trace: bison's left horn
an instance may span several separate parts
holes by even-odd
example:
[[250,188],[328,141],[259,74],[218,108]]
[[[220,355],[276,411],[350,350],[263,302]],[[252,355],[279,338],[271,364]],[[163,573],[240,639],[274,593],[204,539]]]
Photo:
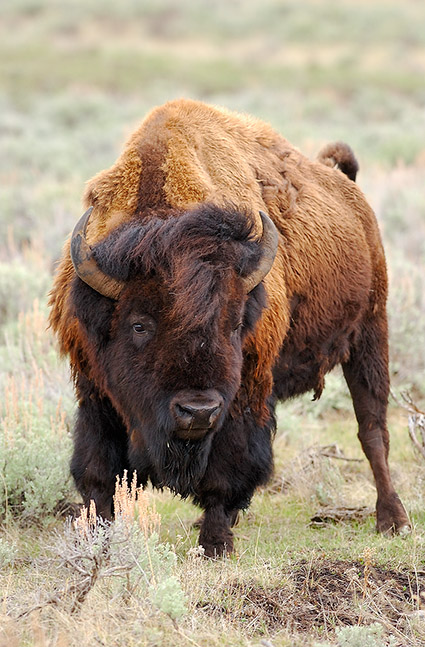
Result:
[[262,236],[260,241],[262,253],[257,269],[244,279],[245,288],[247,293],[253,289],[263,280],[270,270],[273,264],[277,251],[279,238],[277,229],[270,217],[262,211],[259,211],[262,222],[263,230]]
[[93,256],[92,250],[86,239],[86,230],[88,221],[93,208],[91,206],[83,215],[77,223],[72,233],[70,249],[71,259],[78,277],[100,294],[112,299],[117,300],[124,286],[123,282],[116,280],[102,272],[98,266]]

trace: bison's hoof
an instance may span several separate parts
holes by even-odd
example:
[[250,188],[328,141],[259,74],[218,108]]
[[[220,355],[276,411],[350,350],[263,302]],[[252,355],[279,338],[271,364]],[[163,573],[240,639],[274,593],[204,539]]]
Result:
[[378,499],[376,510],[377,514],[377,531],[387,536],[392,536],[397,534],[401,536],[407,536],[411,531],[411,526],[405,510],[397,494],[395,493],[385,501],[383,501]]
[[410,524],[406,523],[401,526],[397,526],[396,524],[392,524],[390,527],[380,528],[377,524],[377,531],[387,537],[392,537],[398,535],[404,538],[408,536],[411,532]]
[[204,550],[204,557],[215,560],[221,558],[227,557],[233,553],[233,544],[230,545],[226,543],[211,543],[203,542],[202,546]]
[[405,523],[404,525],[397,529],[397,534],[401,536],[403,538],[408,536],[411,532],[411,528],[410,524]]

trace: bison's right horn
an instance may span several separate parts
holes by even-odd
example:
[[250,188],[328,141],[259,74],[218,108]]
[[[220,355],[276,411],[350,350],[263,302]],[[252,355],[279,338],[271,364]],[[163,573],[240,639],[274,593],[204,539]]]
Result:
[[267,214],[262,211],[259,211],[263,227],[263,232],[260,241],[262,252],[261,258],[258,266],[256,270],[244,279],[245,289],[247,293],[254,289],[265,277],[272,267],[277,251],[279,238],[277,229],[273,222]]
[[71,239],[70,252],[72,262],[75,270],[80,279],[82,280],[97,292],[111,299],[117,300],[124,286],[124,283],[112,278],[101,271],[96,262],[93,256],[92,250],[86,239],[86,230],[88,221],[93,208],[91,206],[83,215],[77,223],[73,231]]

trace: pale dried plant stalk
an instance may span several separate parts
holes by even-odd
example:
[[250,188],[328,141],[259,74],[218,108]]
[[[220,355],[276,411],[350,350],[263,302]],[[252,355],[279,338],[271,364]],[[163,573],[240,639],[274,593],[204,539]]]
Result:
[[114,503],[115,517],[124,521],[125,525],[129,527],[136,521],[146,537],[151,535],[159,530],[161,518],[155,507],[155,502],[151,500],[150,495],[141,487],[137,487],[137,474],[134,470],[130,487],[128,486],[127,469],[121,480],[117,475],[114,499]]
[[90,500],[89,510],[86,506],[82,506],[79,517],[74,520],[74,527],[78,534],[83,539],[87,539],[95,531],[97,527],[97,523],[96,506],[94,500]]
[[5,405],[5,413],[4,417],[6,420],[15,421],[19,418],[19,397],[17,385],[14,376],[8,376],[7,378],[5,390],[5,397],[4,401]]
[[374,550],[367,546],[364,549],[362,556],[364,563],[364,567],[363,590],[363,599],[365,598],[368,591],[370,587],[369,577],[372,565],[373,555],[373,551]]
[[[11,429],[22,422],[25,433],[30,433],[32,429],[34,414],[41,418],[44,408],[44,379],[42,370],[34,366],[32,374],[29,378],[23,375],[19,381],[12,375],[7,377],[5,389],[4,406],[4,413],[2,421],[6,429]],[[21,405],[25,401],[25,408]]]
[[46,336],[46,319],[44,314],[40,309],[39,300],[34,298],[32,310],[25,312],[21,312],[19,315],[18,320],[21,331],[27,333],[26,338],[32,341],[35,339],[40,340]]
[[398,400],[394,393],[391,393],[398,405],[408,411],[408,430],[410,438],[415,448],[425,460],[425,412],[418,408],[409,393],[401,393],[402,401]]
[[[45,377],[42,369],[34,365],[30,376],[23,375],[18,379],[12,375],[7,376],[4,392],[4,399],[0,411],[0,420],[7,446],[13,447],[15,440],[15,430],[19,426],[27,437],[32,433],[35,420],[43,417],[45,409]],[[51,432],[57,436],[63,436],[67,431],[66,419],[67,415],[63,408],[62,400],[60,399],[56,408],[55,414],[50,416]]]
[[46,359],[52,346],[53,337],[53,333],[49,330],[45,312],[40,307],[39,299],[35,299],[32,304],[32,308],[24,312],[20,312],[18,316],[18,347],[20,351],[21,357],[25,361],[25,365],[30,369],[32,374],[34,370],[41,370],[48,379],[52,370],[50,364]]
[[54,436],[60,437],[67,433],[68,430],[67,425],[67,414],[63,408],[62,398],[59,398],[55,413],[56,414],[50,416],[50,421],[51,431]]

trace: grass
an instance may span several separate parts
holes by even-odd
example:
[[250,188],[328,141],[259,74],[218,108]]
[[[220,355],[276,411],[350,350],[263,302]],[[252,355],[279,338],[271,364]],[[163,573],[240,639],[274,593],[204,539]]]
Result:
[[[309,644],[312,638],[330,637],[335,626],[370,622],[379,619],[392,634],[416,642],[410,625],[399,631],[399,614],[412,614],[419,604],[415,596],[424,586],[423,532],[416,529],[408,539],[389,540],[374,535],[372,519],[367,524],[332,526],[317,531],[308,527],[309,514],[304,502],[294,501],[290,494],[272,494],[266,491],[258,494],[251,509],[242,519],[238,527],[237,555],[223,562],[208,562],[197,556],[195,537],[190,525],[193,513],[189,505],[175,500],[173,506],[166,495],[150,495],[162,517],[160,537],[162,544],[172,541],[177,559],[173,570],[181,584],[187,612],[174,623],[135,592],[125,597],[125,582],[116,581],[116,561],[100,576],[87,595],[80,612],[69,615],[69,600],[62,587],[71,585],[72,569],[64,580],[61,563],[76,549],[59,522],[55,522],[60,541],[52,542],[52,527],[36,534],[30,529],[22,542],[22,531],[12,525],[5,537],[11,541],[19,533],[18,552],[20,559],[13,567],[14,579],[4,577],[5,604],[10,630],[37,643],[36,627],[53,639],[67,634],[67,644],[90,645],[93,640],[107,644],[153,644],[158,640],[163,644],[213,644],[258,644],[262,636],[272,640],[274,645]],[[125,559],[132,554],[130,539],[124,539],[124,551]],[[113,626],[121,628],[110,643]],[[19,629],[10,618],[19,618]]]
[[[408,440],[406,411],[390,404],[391,466],[396,484],[415,526],[410,537],[389,540],[376,535],[369,509],[374,507],[375,493],[369,468],[361,452],[349,397],[339,372],[329,375],[322,400],[313,404],[308,396],[279,407],[279,428],[275,442],[275,476],[268,487],[258,492],[236,529],[236,555],[218,563],[199,558],[194,522],[200,511],[165,492],[148,494],[161,517],[154,551],[169,551],[171,588],[128,588],[140,568],[142,551],[129,536],[115,553],[127,570],[124,578],[105,570],[96,579],[76,612],[70,612],[68,591],[78,582],[78,569],[62,561],[72,545],[69,527],[59,513],[64,501],[78,501],[67,470],[75,405],[66,363],[60,361],[46,322],[46,294],[62,244],[80,213],[80,198],[87,178],[113,163],[124,140],[152,106],[177,96],[190,96],[250,113],[268,121],[312,158],[327,140],[348,140],[360,159],[359,183],[377,213],[387,254],[390,282],[391,374],[395,393],[408,389],[421,407],[425,401],[425,303],[423,278],[425,271],[424,131],[425,9],[415,0],[399,3],[394,0],[288,1],[266,0],[262,3],[218,0],[214,3],[165,0],[143,2],[20,0],[0,5],[0,392],[0,489],[2,503],[0,533],[0,646],[56,647],[104,645],[303,646],[340,641],[335,629],[344,625],[362,629],[378,620],[385,634],[373,640],[380,647],[392,637],[397,645],[424,646],[420,611],[424,609],[425,571],[424,464]],[[353,506],[364,506],[363,513],[350,521],[346,513]],[[149,570],[149,586],[162,577]],[[173,599],[180,610],[178,618],[172,612]],[[314,515],[326,521],[311,525]],[[325,519],[342,513],[338,522]]]

